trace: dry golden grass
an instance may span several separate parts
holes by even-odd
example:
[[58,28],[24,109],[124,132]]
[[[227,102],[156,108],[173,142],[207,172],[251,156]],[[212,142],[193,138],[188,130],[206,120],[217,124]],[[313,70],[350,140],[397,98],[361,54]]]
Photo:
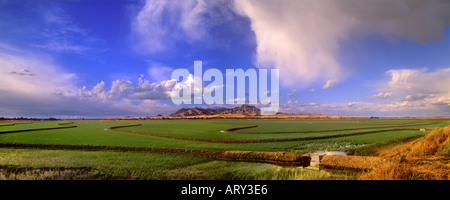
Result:
[[359,179],[364,180],[450,180],[450,156],[449,152],[450,130],[450,126],[435,129],[424,137],[417,140],[381,151],[376,155],[391,159],[370,172],[362,174]]
[[380,157],[355,156],[330,155],[324,155],[320,161],[320,165],[324,167],[325,168],[336,169],[341,168],[345,168],[363,170],[368,170],[373,169],[385,162],[385,159]]
[[448,146],[450,137],[450,126],[446,126],[448,127],[440,128],[436,129],[429,134],[426,135],[424,139],[413,146],[410,151],[407,155],[409,157],[420,156],[424,156],[435,155],[446,148],[448,149]]
[[365,173],[360,176],[359,179],[362,180],[409,180],[413,179],[413,174],[415,173],[411,170],[410,166],[405,165],[404,163],[400,164],[397,162],[390,161],[380,165],[380,166],[369,173]]

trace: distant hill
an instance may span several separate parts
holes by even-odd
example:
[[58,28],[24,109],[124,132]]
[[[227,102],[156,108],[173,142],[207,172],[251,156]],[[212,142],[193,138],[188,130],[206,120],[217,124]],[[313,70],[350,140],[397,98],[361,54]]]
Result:
[[173,117],[180,117],[197,116],[201,116],[222,115],[237,115],[254,116],[258,116],[262,113],[259,109],[254,106],[247,105],[245,104],[240,107],[230,108],[220,108],[212,109],[210,108],[204,109],[196,107],[194,108],[183,108],[168,116]]
[[261,115],[261,110],[253,106],[244,104],[243,106],[232,108],[217,108],[213,109],[209,108],[205,109],[196,107],[194,108],[184,108],[180,109],[174,113],[169,115],[164,116],[152,117],[152,119],[212,119],[216,118],[231,119],[250,119],[248,118],[257,119],[334,119],[351,118],[353,117],[341,116],[337,116],[318,114],[313,113],[291,114],[285,114],[280,112],[274,115]]
[[105,119],[124,120],[149,120],[172,119],[340,119],[359,118],[361,117],[343,116],[338,116],[319,114],[312,113],[290,114],[286,114],[280,112],[274,115],[261,115],[261,110],[253,106],[244,104],[243,106],[232,108],[205,108],[207,109],[197,107],[193,108],[182,108],[175,112],[169,115],[160,115],[152,117],[130,117],[126,116],[120,117],[107,118]]

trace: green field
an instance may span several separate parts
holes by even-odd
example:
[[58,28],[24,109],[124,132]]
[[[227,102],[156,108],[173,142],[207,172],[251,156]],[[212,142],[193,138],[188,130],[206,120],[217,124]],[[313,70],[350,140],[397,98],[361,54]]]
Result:
[[[342,151],[348,154],[369,155],[378,149],[403,142],[423,135],[429,132],[429,128],[447,126],[450,121],[441,119],[388,119],[334,120],[269,120],[254,119],[250,120],[86,120],[60,121],[0,121],[0,179],[176,179],[346,179],[352,176],[322,171],[314,171],[297,167],[282,167],[268,163],[251,162],[245,158],[233,161],[216,157],[210,152],[241,151],[290,152],[304,154],[313,153],[317,151]],[[207,151],[207,154],[197,152],[197,150]]]

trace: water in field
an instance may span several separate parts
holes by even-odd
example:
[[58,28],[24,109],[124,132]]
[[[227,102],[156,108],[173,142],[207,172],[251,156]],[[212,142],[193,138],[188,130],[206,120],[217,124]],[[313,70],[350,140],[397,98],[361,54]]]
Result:
[[319,152],[312,153],[310,154],[311,158],[310,165],[312,167],[319,167],[320,161],[320,156],[327,155],[341,155],[346,156],[346,154],[345,152],[337,151],[317,151]]
[[345,152],[335,151],[319,151],[312,154],[323,155],[344,155],[345,157],[346,153]]

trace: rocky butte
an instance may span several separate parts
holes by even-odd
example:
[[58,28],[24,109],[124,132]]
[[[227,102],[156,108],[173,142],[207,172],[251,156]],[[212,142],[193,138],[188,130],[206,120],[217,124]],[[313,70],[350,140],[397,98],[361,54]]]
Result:
[[168,116],[174,117],[178,117],[197,116],[202,116],[223,115],[238,115],[253,116],[257,116],[261,115],[261,111],[257,108],[254,106],[244,104],[240,107],[230,108],[219,108],[213,109],[209,108],[205,109],[196,107],[194,108],[183,108]]

